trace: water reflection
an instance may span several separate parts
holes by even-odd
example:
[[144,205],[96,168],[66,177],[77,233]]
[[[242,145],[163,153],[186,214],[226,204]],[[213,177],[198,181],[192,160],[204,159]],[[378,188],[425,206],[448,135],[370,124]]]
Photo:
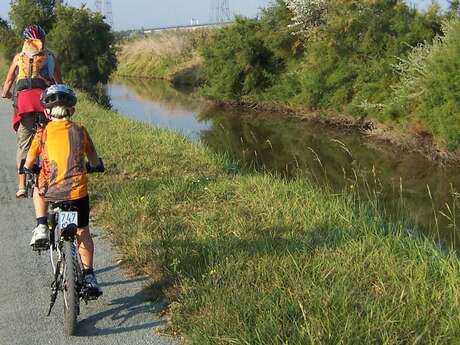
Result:
[[429,234],[441,239],[457,248],[460,242],[456,237],[456,225],[460,218],[454,211],[460,206],[460,197],[454,191],[460,188],[459,169],[443,169],[429,162],[418,154],[401,152],[393,148],[376,144],[349,130],[337,130],[274,114],[223,111],[210,108],[207,104],[192,97],[186,92],[175,90],[165,82],[140,80],[118,80],[109,86],[109,92],[114,108],[132,117],[161,127],[173,129],[185,134],[193,140],[201,142],[218,152],[225,152],[246,168],[269,171],[289,178],[296,176],[306,177],[337,192],[358,186],[362,195],[377,196],[383,209],[396,216],[401,210]]
[[182,133],[195,141],[199,140],[200,132],[210,126],[205,122],[198,122],[195,118],[195,114],[200,112],[204,105],[185,93],[171,88],[168,83],[160,81],[151,81],[140,79],[129,79],[125,80],[116,80],[107,86],[107,91],[111,100],[112,108],[117,111],[137,120],[177,131]]

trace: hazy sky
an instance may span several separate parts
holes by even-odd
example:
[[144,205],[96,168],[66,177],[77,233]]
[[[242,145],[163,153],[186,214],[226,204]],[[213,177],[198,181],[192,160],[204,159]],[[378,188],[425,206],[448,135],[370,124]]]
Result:
[[[200,23],[209,22],[211,2],[216,0],[112,0],[114,22],[115,30],[136,29],[141,27],[148,28],[162,26],[189,24],[192,18],[198,19]],[[231,13],[249,16],[254,16],[258,13],[260,8],[266,7],[272,0],[229,0]],[[7,18],[9,9],[10,0],[0,0],[0,17]],[[86,3],[89,7],[94,8],[94,0],[67,0],[69,4],[76,6]],[[407,0],[411,3],[416,4],[422,7],[431,2],[430,0]],[[447,3],[447,0],[439,0],[443,4]]]
[[[115,30],[120,30],[145,27],[167,26],[172,25],[189,24],[192,18],[198,19],[200,23],[209,22],[211,4],[212,0],[112,0],[113,13]],[[265,7],[272,0],[229,0],[231,14],[240,14],[250,16],[255,16],[261,7]],[[10,0],[0,0],[0,17],[5,18],[8,16],[9,7]],[[94,8],[94,0],[66,0],[70,5],[79,6],[83,3],[87,4],[89,7]]]

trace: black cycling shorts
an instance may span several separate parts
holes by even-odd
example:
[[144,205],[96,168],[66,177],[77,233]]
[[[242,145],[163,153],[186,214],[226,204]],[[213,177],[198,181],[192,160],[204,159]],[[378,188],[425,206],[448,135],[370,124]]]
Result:
[[89,221],[90,205],[89,196],[80,199],[69,201],[70,204],[74,205],[78,213],[78,225],[77,223],[78,228],[82,228],[87,226],[89,225]]

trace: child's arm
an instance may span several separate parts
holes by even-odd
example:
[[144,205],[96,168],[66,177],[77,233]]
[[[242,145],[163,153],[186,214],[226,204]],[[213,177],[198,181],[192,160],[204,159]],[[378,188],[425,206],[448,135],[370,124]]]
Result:
[[89,162],[90,166],[95,167],[99,165],[99,162],[98,155],[92,140],[89,134],[85,128],[84,127],[85,137],[86,137],[85,144],[85,152]]

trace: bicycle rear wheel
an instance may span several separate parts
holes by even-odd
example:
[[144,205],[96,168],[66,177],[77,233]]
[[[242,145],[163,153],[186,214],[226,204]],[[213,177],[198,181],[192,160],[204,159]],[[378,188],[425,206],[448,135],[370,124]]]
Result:
[[77,288],[77,268],[78,263],[77,261],[75,244],[71,241],[64,241],[63,252],[64,261],[63,262],[64,268],[63,266],[64,279],[63,284],[64,306],[64,331],[67,336],[71,336],[76,334],[77,323],[77,319],[79,312],[79,298]]

